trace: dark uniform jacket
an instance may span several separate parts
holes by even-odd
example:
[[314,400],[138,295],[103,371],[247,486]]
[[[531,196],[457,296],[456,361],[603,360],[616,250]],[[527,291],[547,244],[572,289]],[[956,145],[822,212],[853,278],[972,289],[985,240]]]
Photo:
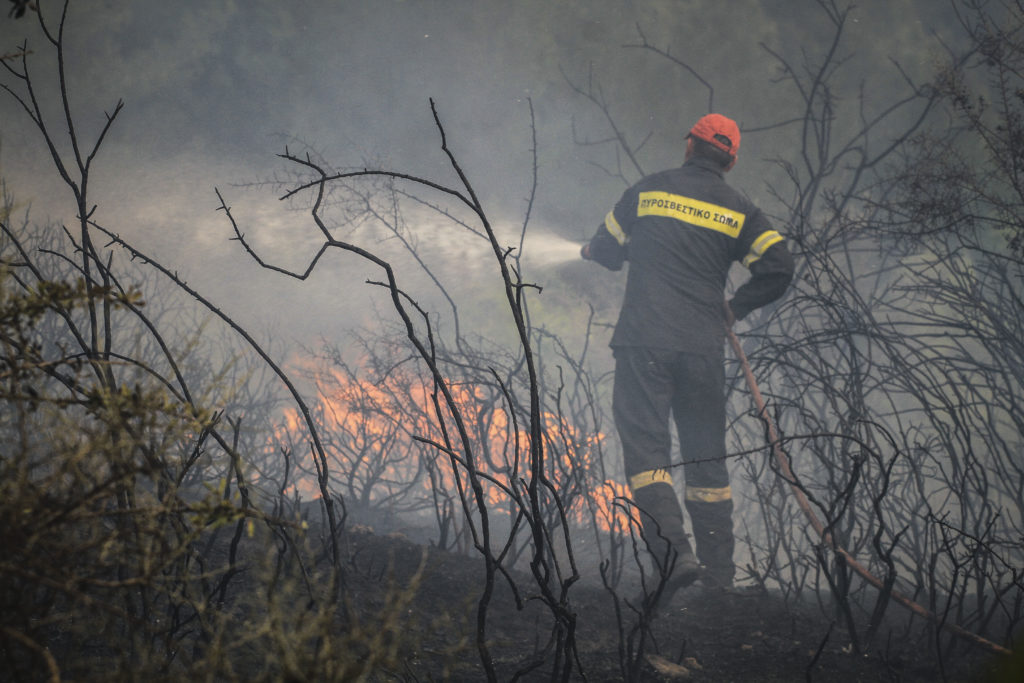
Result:
[[622,309],[611,342],[612,347],[637,346],[721,356],[725,330],[724,291],[730,265],[737,260],[750,269],[751,278],[738,289],[729,304],[737,320],[782,295],[793,277],[794,263],[781,234],[771,228],[762,212],[724,181],[722,169],[701,157],[691,157],[683,166],[648,176],[626,191],[589,243],[589,257],[611,270],[619,270],[627,259],[630,263]]

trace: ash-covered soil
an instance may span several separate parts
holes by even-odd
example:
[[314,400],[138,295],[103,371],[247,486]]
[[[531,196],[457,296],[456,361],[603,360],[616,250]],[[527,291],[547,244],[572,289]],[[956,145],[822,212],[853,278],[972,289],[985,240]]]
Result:
[[[632,669],[623,663],[629,658],[623,648],[637,652],[639,634],[627,641],[637,615],[591,577],[584,577],[568,591],[576,625],[577,661],[571,680],[621,681],[633,673],[640,681],[748,681],[907,682],[1024,680],[996,670],[992,656],[959,643],[938,658],[929,640],[935,632],[912,621],[909,634],[905,615],[893,614],[891,622],[857,652],[839,621],[828,616],[822,606],[789,604],[779,595],[760,592],[725,594],[690,587],[653,619],[642,656]],[[357,610],[368,616],[382,608],[389,590],[408,584],[426,557],[421,579],[406,610],[401,639],[401,669],[393,672],[396,680],[486,681],[477,642],[477,607],[485,580],[483,559],[431,550],[401,535],[379,535],[363,529],[347,534],[350,563],[346,580]],[[500,680],[512,680],[518,671],[522,681],[553,680],[553,656],[531,669],[551,640],[553,619],[550,609],[537,596],[536,584],[527,572],[511,576],[520,592],[518,602],[508,580],[498,576],[486,615],[486,645]]]

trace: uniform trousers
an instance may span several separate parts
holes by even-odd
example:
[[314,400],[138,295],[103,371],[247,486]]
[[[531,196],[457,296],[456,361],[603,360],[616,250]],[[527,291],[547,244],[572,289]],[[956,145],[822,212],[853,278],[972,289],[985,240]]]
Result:
[[[733,565],[732,498],[725,456],[725,425],[724,366],[722,357],[643,347],[615,347],[616,366],[613,396],[613,413],[623,452],[625,471],[635,500],[658,500],[658,510],[648,511],[671,539],[684,532],[680,529],[668,529],[682,524],[680,508],[672,486],[681,473],[685,481],[685,505],[691,521],[697,556],[714,581],[731,585],[735,569]],[[670,419],[675,421],[682,457],[672,461]],[[672,501],[666,500],[670,489]]]

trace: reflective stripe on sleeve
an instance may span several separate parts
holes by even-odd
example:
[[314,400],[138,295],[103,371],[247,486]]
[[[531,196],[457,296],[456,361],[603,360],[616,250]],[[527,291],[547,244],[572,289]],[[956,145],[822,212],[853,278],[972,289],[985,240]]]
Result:
[[624,245],[627,240],[627,237],[614,215],[614,211],[609,211],[605,219],[604,224],[606,229],[616,240],[620,245]]
[[655,470],[649,470],[632,476],[629,480],[630,487],[632,491],[657,483],[665,483],[672,485],[672,478],[670,473],[664,469],[659,469]]
[[727,486],[722,488],[692,487],[688,486],[685,489],[685,497],[686,501],[706,502],[710,503],[731,500],[731,487]]
[[762,234],[754,241],[748,254],[741,263],[746,267],[748,267],[759,259],[769,247],[784,240],[783,236],[775,230],[769,230]]

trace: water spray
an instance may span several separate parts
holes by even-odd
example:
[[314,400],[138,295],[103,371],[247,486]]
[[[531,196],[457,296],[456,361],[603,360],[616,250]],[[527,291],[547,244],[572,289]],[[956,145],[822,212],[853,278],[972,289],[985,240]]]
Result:
[[580,260],[581,243],[554,234],[550,232],[543,232],[539,233],[528,233],[524,244],[523,253],[524,262],[535,267],[549,267],[559,265],[576,260]]

